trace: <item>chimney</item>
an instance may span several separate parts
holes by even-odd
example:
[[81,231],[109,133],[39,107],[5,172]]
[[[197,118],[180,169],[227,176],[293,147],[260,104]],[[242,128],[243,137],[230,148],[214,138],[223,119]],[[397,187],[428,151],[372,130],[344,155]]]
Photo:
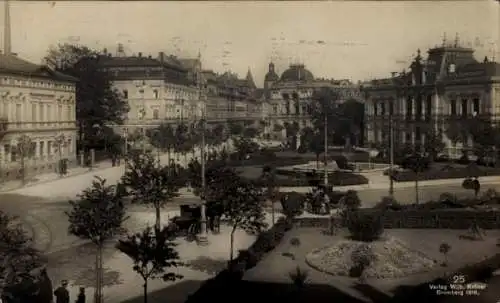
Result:
[[152,56],[150,55],[148,55],[148,59],[152,59]]
[[165,53],[163,52],[159,52],[158,58],[162,64],[163,62],[164,64],[165,57]]
[[9,2],[8,0],[4,0],[4,49],[3,53],[6,55],[11,55],[12,51],[11,46],[11,33],[10,12],[10,7]]
[[108,53],[107,48],[104,48],[102,52],[103,52],[104,55],[107,55]]
[[142,57],[142,52],[138,52],[138,57]]

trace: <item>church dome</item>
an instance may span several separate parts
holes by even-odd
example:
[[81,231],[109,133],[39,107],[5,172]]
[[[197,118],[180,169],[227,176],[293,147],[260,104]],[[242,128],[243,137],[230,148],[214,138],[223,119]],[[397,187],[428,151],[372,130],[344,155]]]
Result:
[[266,82],[270,81],[274,82],[279,80],[279,76],[273,71],[269,71],[265,76],[265,80]]
[[286,70],[285,70],[281,76],[281,81],[285,82],[304,81],[311,81],[315,80],[313,75],[310,71],[306,69],[304,65],[300,64],[293,64]]

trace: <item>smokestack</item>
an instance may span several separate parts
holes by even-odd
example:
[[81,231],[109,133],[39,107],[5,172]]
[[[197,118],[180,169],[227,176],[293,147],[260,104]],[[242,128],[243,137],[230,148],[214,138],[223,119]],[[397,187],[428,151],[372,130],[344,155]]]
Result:
[[138,52],[138,57],[142,57],[142,52]]
[[11,43],[11,34],[10,13],[10,7],[9,2],[8,0],[4,0],[4,54],[6,55],[10,55],[12,54]]
[[159,52],[158,58],[161,63],[164,63],[165,57],[165,53],[163,52]]

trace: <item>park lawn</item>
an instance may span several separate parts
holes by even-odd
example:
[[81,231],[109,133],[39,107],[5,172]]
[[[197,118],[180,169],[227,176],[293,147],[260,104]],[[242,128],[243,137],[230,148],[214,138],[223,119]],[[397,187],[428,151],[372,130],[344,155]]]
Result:
[[[424,253],[428,257],[440,262],[445,259],[439,251],[440,243],[447,242],[451,247],[448,257],[449,267],[436,266],[435,270],[426,273],[410,275],[406,278],[390,279],[368,279],[367,283],[382,293],[389,295],[398,285],[416,285],[442,276],[466,265],[476,263],[487,257],[493,256],[497,250],[496,241],[500,235],[500,231],[487,229],[484,241],[459,240],[458,236],[467,232],[463,230],[398,229],[387,229],[384,233],[384,237],[393,237],[403,242],[411,249]],[[354,289],[357,279],[330,275],[314,269],[307,264],[305,260],[306,255],[315,249],[334,244],[339,241],[344,240],[348,231],[340,230],[336,236],[330,236],[323,234],[320,228],[294,228],[286,234],[282,242],[261,261],[258,265],[245,273],[244,280],[273,282],[278,283],[290,283],[289,272],[298,266],[308,271],[309,275],[308,284],[329,284],[342,291],[356,297],[365,297],[360,292]],[[298,246],[292,246],[289,241],[293,238],[298,238],[302,243]],[[295,256],[295,261],[281,254],[290,253]]]

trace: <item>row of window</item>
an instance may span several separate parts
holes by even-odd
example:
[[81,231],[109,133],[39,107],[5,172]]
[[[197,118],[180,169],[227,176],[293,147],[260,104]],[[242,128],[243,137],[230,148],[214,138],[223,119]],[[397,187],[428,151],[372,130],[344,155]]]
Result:
[[23,113],[23,103],[13,104],[9,104],[6,101],[0,109],[0,115],[14,122],[45,122],[64,121],[75,120],[75,114],[72,105],[62,106],[64,105],[52,106],[52,104],[48,104],[33,102],[31,104],[31,120],[27,120],[27,113]]
[[70,91],[74,91],[74,86],[65,84],[61,84],[50,81],[29,80],[11,79],[13,78],[4,77],[1,82],[1,84],[6,85],[23,86],[27,87],[44,88],[50,88],[61,89]]
[[[472,114],[479,114],[481,111],[480,106],[480,102],[479,98],[472,99],[472,108],[470,107],[471,103],[468,99],[462,99],[460,102],[456,100],[450,100],[449,115],[457,115],[459,107],[460,105],[460,113],[465,116]],[[428,115],[432,114],[432,97],[428,96],[425,101],[417,99],[414,103],[410,97],[406,101],[406,115],[411,116],[413,112],[417,116],[424,114]],[[373,115],[376,116],[380,115],[383,116],[387,114],[392,115],[394,112],[394,103],[390,101],[388,102],[373,102]],[[387,113],[386,105],[388,105],[388,111]],[[415,103],[415,109],[412,107]],[[472,111],[471,113],[470,108]]]

